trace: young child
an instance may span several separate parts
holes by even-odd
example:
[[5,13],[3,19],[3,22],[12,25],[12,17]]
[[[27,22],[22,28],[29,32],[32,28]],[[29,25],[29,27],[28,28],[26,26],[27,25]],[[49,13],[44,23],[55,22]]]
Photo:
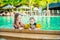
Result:
[[24,25],[21,21],[21,15],[18,13],[16,13],[14,17],[14,25],[13,25],[15,29],[23,29],[24,27]]
[[34,18],[32,16],[30,19],[30,23],[25,26],[31,30],[39,30],[41,26],[41,25],[36,23]]
[[36,27],[35,19],[32,17],[30,19],[30,29],[35,29]]

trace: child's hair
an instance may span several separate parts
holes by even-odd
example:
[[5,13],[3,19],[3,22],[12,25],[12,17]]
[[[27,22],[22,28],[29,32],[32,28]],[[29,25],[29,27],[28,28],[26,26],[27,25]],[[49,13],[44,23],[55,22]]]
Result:
[[29,21],[30,20],[33,19],[35,22],[35,18],[34,17],[30,17]]
[[16,24],[17,17],[20,15],[19,13],[15,13],[14,18],[14,24]]

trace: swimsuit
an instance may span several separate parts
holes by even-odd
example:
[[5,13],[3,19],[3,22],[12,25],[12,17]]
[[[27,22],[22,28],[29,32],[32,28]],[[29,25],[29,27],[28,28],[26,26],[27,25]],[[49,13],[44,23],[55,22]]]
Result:
[[[15,30],[16,29],[19,29],[19,27],[17,27],[14,25]],[[23,27],[23,25],[21,25],[21,21],[20,23],[19,21],[20,27]]]
[[35,22],[32,26],[30,23],[30,28],[32,29],[36,28],[36,24]]

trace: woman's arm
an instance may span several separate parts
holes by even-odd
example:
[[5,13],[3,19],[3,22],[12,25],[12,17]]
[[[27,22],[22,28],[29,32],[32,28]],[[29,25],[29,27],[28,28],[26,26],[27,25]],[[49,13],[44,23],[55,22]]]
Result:
[[20,25],[19,27],[19,24],[13,24],[14,29],[19,29]]
[[21,22],[21,26],[24,27],[25,27],[25,24]]

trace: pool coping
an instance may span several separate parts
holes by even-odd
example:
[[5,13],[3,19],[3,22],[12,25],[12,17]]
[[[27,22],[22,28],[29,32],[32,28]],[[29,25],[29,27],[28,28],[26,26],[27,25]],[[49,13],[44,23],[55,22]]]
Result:
[[56,40],[60,40],[60,35],[55,35],[43,34],[31,34],[27,33],[29,34],[25,33],[17,33],[5,32],[0,32],[0,37],[3,38],[7,38],[5,37],[12,39],[10,38],[15,38],[13,39],[18,38],[23,40],[24,38],[24,40],[29,39],[29,40],[31,39],[34,40],[32,39],[37,40],[44,39],[42,40],[47,39],[45,40],[49,39],[54,40],[52,39]]
[[4,29],[0,28],[0,32],[7,32],[18,33],[25,33],[36,34],[47,34],[56,35],[60,35],[60,30],[54,30],[56,31],[50,30],[31,30],[25,29],[21,30],[17,29],[8,29],[2,28]]

